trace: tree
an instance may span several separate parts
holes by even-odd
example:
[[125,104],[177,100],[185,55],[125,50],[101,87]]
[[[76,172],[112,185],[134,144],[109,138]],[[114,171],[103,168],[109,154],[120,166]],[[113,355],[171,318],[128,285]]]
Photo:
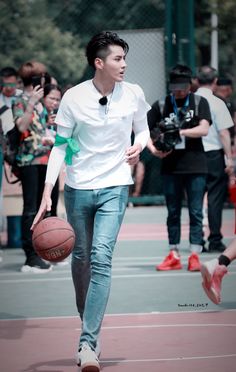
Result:
[[211,23],[210,18],[213,11],[218,15],[218,31],[219,53],[219,73],[222,75],[226,75],[231,76],[236,83],[235,71],[236,67],[235,55],[236,41],[236,30],[235,26],[236,22],[236,4],[235,0],[225,0],[224,2],[217,0],[201,0],[195,3],[196,34],[196,43],[198,52],[197,55],[198,65],[206,64],[210,64]]
[[0,68],[9,65],[18,68],[24,61],[35,59],[46,64],[49,71],[58,81],[62,85],[70,83],[74,84],[78,82],[83,74],[87,64],[79,37],[75,37],[68,31],[63,33],[45,14],[44,6],[43,5],[44,1],[41,1],[41,7],[37,7],[37,14],[35,7],[35,1],[15,0],[11,2],[0,0],[0,27],[1,31],[0,46]]

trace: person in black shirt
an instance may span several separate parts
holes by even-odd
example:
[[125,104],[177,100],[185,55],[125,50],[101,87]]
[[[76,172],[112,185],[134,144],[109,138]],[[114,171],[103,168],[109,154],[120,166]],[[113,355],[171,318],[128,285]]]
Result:
[[[202,221],[202,207],[206,184],[207,164],[201,137],[207,135],[211,121],[210,109],[206,99],[191,92],[191,80],[192,72],[186,65],[177,65],[170,71],[170,77],[169,88],[171,93],[166,96],[163,112],[163,121],[158,125],[161,130],[160,138],[155,138],[149,142],[148,147],[154,155],[162,158],[162,162],[163,190],[168,211],[167,224],[170,253],[168,255],[161,264],[156,266],[156,270],[174,270],[182,268],[179,251],[179,246],[181,238],[181,211],[183,195],[186,194],[190,221],[190,228],[189,237],[191,254],[188,260],[188,271],[200,271],[200,263],[198,255],[201,253],[203,244]],[[151,123],[150,132],[153,130]]]

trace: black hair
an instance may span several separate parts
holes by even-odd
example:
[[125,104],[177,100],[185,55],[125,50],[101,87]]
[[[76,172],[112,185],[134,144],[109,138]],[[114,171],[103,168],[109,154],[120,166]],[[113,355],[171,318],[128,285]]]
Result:
[[217,81],[217,86],[232,86],[233,84],[233,83],[232,79],[225,77],[219,77]]
[[116,45],[122,47],[126,55],[128,53],[129,47],[127,43],[116,34],[118,33],[108,31],[104,31],[99,33],[92,37],[92,38],[87,45],[86,51],[86,55],[87,59],[89,65],[95,68],[94,62],[96,58],[98,58],[105,59],[110,53],[109,46]]
[[0,71],[0,75],[2,78],[9,77],[13,76],[18,77],[18,74],[16,69],[12,67],[7,66],[7,67],[2,68]]
[[44,89],[44,97],[46,97],[52,90],[56,90],[60,92],[62,96],[62,91],[60,87],[58,85],[54,84],[45,84]]
[[171,69],[170,74],[170,81],[173,78],[185,78],[190,80],[192,76],[192,70],[186,65],[181,64],[177,64]]
[[200,67],[197,74],[197,78],[200,84],[203,85],[207,85],[212,84],[217,77],[218,76],[217,71],[216,69],[210,66],[203,66],[201,67]]

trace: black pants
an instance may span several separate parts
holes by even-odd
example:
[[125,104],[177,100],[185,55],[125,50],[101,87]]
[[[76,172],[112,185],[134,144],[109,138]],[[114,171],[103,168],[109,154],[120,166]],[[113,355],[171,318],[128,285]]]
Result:
[[208,238],[209,244],[213,246],[217,245],[221,242],[222,236],[221,232],[222,218],[222,214],[224,203],[226,199],[227,193],[228,177],[225,171],[225,167],[224,154],[223,150],[207,151],[206,153],[207,157],[208,169],[207,183],[208,201],[208,215],[209,227],[210,233]]
[[[32,243],[32,232],[30,228],[33,222],[35,216],[39,208],[41,201],[44,188],[47,165],[28,165],[20,168],[20,175],[22,187],[23,197],[23,205],[22,224],[21,229],[22,247],[25,252],[27,258],[35,254],[34,249]],[[53,189],[52,194],[52,206],[51,215],[56,217],[59,191],[59,184],[58,180]]]

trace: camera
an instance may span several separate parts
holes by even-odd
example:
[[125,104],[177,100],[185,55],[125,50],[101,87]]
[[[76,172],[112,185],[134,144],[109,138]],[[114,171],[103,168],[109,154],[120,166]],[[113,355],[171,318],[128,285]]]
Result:
[[153,143],[157,150],[163,151],[164,152],[168,152],[174,149],[175,145],[176,145],[182,141],[180,136],[179,131],[182,126],[182,121],[179,121],[177,117],[173,116],[172,118],[168,117],[161,121],[158,125],[151,133],[151,137],[153,141]]

